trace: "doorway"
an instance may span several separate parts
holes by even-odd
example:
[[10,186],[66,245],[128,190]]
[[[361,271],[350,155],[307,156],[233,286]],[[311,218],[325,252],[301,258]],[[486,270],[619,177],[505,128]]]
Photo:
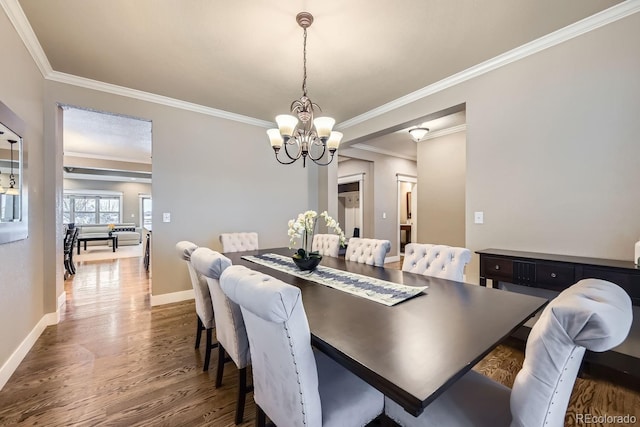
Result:
[[417,217],[417,177],[397,174],[397,189],[398,201],[397,199],[398,212],[397,216],[398,220],[397,228],[398,232],[398,256],[404,255],[404,249],[406,245],[411,242],[415,242],[417,238],[417,228],[418,224]]
[[345,234],[347,240],[352,237],[360,237],[364,235],[363,224],[363,194],[364,174],[355,174],[338,178],[338,220]]

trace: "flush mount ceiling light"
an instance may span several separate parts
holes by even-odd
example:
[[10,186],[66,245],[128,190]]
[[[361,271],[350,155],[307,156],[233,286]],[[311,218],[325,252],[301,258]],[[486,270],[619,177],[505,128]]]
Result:
[[422,140],[426,135],[429,131],[429,129],[425,127],[415,127],[417,128],[413,128],[408,131],[416,143]]
[[[314,119],[315,109],[321,111],[320,107],[311,101],[307,95],[306,80],[307,76],[306,63],[306,51],[307,29],[313,23],[313,16],[307,12],[301,12],[296,17],[297,24],[303,28],[303,68],[302,97],[292,103],[290,109],[292,114],[279,115],[275,118],[279,129],[269,129],[267,133],[277,161],[283,164],[290,164],[302,157],[305,168],[307,157],[320,166],[324,166],[331,163],[342,138],[342,133],[331,131],[336,121],[330,117],[318,117]],[[288,158],[281,160],[278,155],[283,145],[285,154]],[[326,162],[321,161],[328,149],[330,157]]]

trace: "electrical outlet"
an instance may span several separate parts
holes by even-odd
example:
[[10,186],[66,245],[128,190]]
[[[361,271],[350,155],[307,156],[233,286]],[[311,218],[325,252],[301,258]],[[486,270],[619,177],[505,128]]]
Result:
[[167,223],[171,222],[171,214],[166,212],[164,213],[163,214],[163,222]]

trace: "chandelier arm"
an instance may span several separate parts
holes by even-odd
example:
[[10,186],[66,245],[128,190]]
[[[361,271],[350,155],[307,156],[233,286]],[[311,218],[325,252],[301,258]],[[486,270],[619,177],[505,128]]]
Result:
[[[291,139],[284,144],[285,153],[290,160],[295,161],[300,158],[302,150],[302,147],[300,141],[299,141],[297,136],[293,136]],[[298,148],[297,153],[295,157],[290,154],[288,150],[288,146],[295,144]]]
[[317,161],[315,160],[320,160],[325,155],[327,147],[325,146],[327,145],[321,142],[318,144],[317,141],[320,140],[316,138],[313,143],[314,145],[321,145],[322,147],[322,151],[320,155],[316,157],[313,157],[311,153],[311,151],[309,151],[309,158],[310,158],[315,162]]
[[275,157],[278,162],[284,165],[288,165],[293,163],[298,160],[296,159],[298,158],[293,159],[293,157],[291,161],[287,162],[280,160],[278,156],[278,151],[275,151]]
[[326,166],[330,164],[333,160],[335,152],[331,152],[331,156],[329,160],[325,163],[320,163],[318,158],[317,160],[310,156],[309,157],[314,163],[320,166]]

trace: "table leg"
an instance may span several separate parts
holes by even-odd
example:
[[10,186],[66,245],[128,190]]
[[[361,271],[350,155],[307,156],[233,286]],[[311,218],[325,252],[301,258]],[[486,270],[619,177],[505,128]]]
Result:
[[111,238],[112,242],[112,252],[114,252],[115,253],[117,245],[117,240],[116,236],[112,236]]
[[77,246],[77,254],[80,255],[80,251],[81,243],[80,241],[76,242],[78,243]]

